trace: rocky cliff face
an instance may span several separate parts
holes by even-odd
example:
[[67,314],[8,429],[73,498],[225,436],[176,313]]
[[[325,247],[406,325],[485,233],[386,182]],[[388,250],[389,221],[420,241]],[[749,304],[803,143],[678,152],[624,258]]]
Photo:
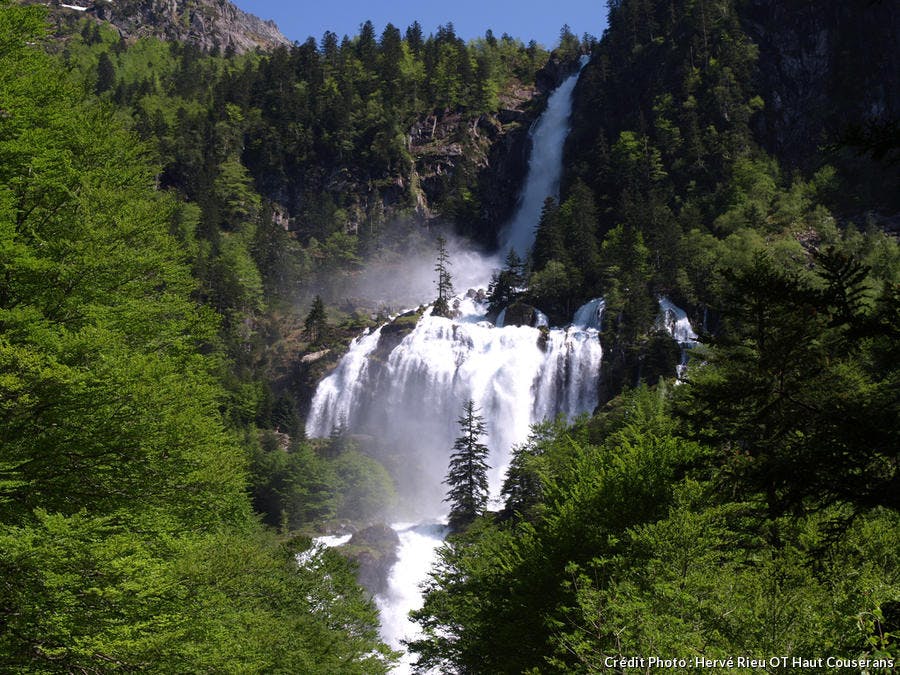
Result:
[[206,52],[217,47],[241,53],[259,48],[265,50],[290,43],[273,22],[260,19],[241,10],[226,0],[75,0],[61,3],[53,2],[59,11],[80,11],[74,7],[85,7],[84,13],[113,24],[127,38],[151,36],[195,44]]
[[464,185],[474,187],[478,197],[478,212],[471,214],[479,223],[478,231],[468,232],[490,245],[494,235],[511,215],[526,171],[529,146],[528,131],[537,114],[532,105],[538,93],[534,87],[516,86],[501,96],[501,110],[495,115],[483,115],[475,119],[468,119],[458,113],[447,113],[426,118],[414,124],[409,133],[409,150],[415,161],[412,177],[417,211],[426,218],[444,215],[435,205],[445,203],[450,195]]
[[895,85],[900,79],[900,51],[896,48],[900,37],[900,4],[884,0],[785,2],[779,0],[749,0],[741,10],[744,29],[759,47],[758,89],[765,100],[765,109],[757,118],[757,134],[765,146],[789,164],[800,165],[803,158],[814,157],[818,147],[836,141],[849,126],[896,121],[900,115],[900,90]]
[[[530,143],[529,128],[540,112],[542,98],[536,87],[516,84],[501,95],[500,108],[496,113],[473,116],[460,111],[446,110],[418,118],[406,131],[407,150],[412,161],[380,176],[372,176],[362,168],[345,167],[325,172],[317,190],[352,198],[353,202],[347,209],[350,221],[348,231],[359,230],[369,218],[388,223],[399,215],[407,219],[411,214],[422,223],[437,220],[456,223],[458,230],[488,246],[495,244],[495,235],[512,214],[526,170]],[[295,210],[302,199],[302,194],[267,195],[287,205],[290,210]]]
[[[530,127],[542,111],[547,97],[564,79],[578,68],[578,61],[553,59],[536,75],[536,85],[515,84],[500,95],[500,109],[494,114],[471,119],[452,112],[430,116],[415,123],[409,133],[409,150],[414,159],[414,168],[409,180],[418,214],[426,219],[440,216],[456,216],[458,226],[464,233],[488,246],[496,245],[496,234],[513,214],[527,169],[530,150]],[[445,202],[449,193],[459,192],[461,185],[477,194],[478,211],[461,215],[443,212],[434,206]]]
[[393,566],[397,560],[397,549],[400,543],[397,533],[384,523],[374,525],[355,533],[349,542],[338,550],[357,563],[358,567],[358,582],[373,595],[381,593],[386,589],[388,577]]

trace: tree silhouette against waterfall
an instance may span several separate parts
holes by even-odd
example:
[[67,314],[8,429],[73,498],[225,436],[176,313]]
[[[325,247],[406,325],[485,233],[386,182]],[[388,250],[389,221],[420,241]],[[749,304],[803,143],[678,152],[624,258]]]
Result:
[[437,239],[438,247],[438,254],[434,269],[438,276],[436,282],[438,292],[438,296],[434,303],[432,314],[436,316],[449,317],[450,313],[449,300],[453,293],[452,277],[449,271],[451,264],[446,247],[446,239],[439,235]]
[[470,524],[485,511],[488,498],[487,470],[490,468],[486,462],[489,450],[481,440],[487,431],[484,420],[477,412],[474,401],[470,399],[464,405],[463,414],[458,420],[462,435],[456,439],[450,461],[447,477],[443,482],[449,486],[446,501],[451,503],[449,518],[449,524],[452,530],[458,531]]

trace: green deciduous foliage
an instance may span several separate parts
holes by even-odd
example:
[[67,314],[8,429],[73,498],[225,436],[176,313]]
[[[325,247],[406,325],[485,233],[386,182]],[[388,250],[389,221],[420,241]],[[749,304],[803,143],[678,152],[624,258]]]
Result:
[[[482,525],[444,549],[421,611],[415,613],[426,634],[413,645],[428,665],[461,670],[477,668],[494,672],[525,672],[536,668],[543,672],[548,666],[547,657],[554,653],[550,637],[563,625],[561,610],[573,601],[570,574],[573,565],[614,554],[621,544],[620,533],[636,524],[664,516],[671,502],[673,477],[679,466],[697,454],[697,446],[672,436],[672,423],[661,413],[661,399],[649,392],[642,392],[631,405],[628,423],[609,436],[601,448],[586,443],[582,431],[571,434],[561,431],[541,440],[542,491],[540,512],[532,509],[532,517],[500,528]],[[567,672],[565,667],[557,667],[548,672]]]
[[557,260],[552,260],[542,269],[531,276],[528,297],[535,305],[541,307],[557,321],[565,321],[565,317],[571,317],[576,306],[575,301],[580,285],[581,279],[576,270]]
[[[424,607],[413,614],[425,632],[413,645],[422,665],[448,672],[488,671],[493,672],[591,673],[608,669],[608,660],[659,649],[688,658],[699,652],[710,658],[725,658],[735,653],[800,655],[823,645],[859,657],[896,654],[896,638],[883,639],[871,617],[889,614],[900,585],[900,559],[889,541],[898,534],[897,512],[876,508],[863,513],[837,537],[822,526],[841,509],[751,525],[752,504],[731,490],[741,482],[712,480],[706,466],[721,452],[684,438],[669,408],[666,390],[641,389],[631,392],[587,423],[543,429],[518,453],[509,498],[527,494],[530,504],[521,516],[492,523],[483,519],[444,547],[428,585]],[[782,535],[776,543],[769,536],[774,529]],[[522,477],[539,478],[539,483],[524,483]]]
[[[280,308],[289,330],[321,344],[327,319],[319,296],[305,322],[295,314],[328,279],[350,275],[391,246],[383,208],[414,209],[421,190],[408,135],[415,124],[453,116],[474,129],[513,81],[531,82],[547,53],[503,35],[463,42],[449,23],[427,38],[418,24],[376,35],[370,21],[342,42],[332,33],[265,54],[206,56],[195,47],[142,39],[127,46],[112,30],[86,21],[65,41],[48,44],[68,71],[43,54],[42,9],[0,0],[0,669],[25,672],[82,671],[380,673],[391,659],[376,635],[376,614],[337,555],[311,552],[307,540],[284,541],[288,531],[333,518],[367,518],[390,509],[396,495],[386,470],[339,430],[327,442],[300,442],[297,396],[263,381]],[[848,157],[809,173],[787,171],[757,146],[755,117],[766,107],[739,2],[618,0],[610,4],[610,26],[579,81],[561,198],[546,202],[527,269],[511,254],[489,289],[493,311],[523,296],[562,323],[587,298],[604,295],[604,399],[637,381],[665,373],[669,338],[653,331],[661,293],[686,306],[705,342],[680,386],[628,390],[586,421],[540,425],[513,454],[500,515],[486,514],[484,422],[468,402],[448,475],[453,528],[416,617],[425,633],[412,644],[423,664],[448,672],[602,672],[610,655],[809,656],[823,650],[856,657],[898,655],[897,349],[900,266],[897,244],[858,214],[897,198],[879,194],[895,174],[847,176]],[[432,203],[458,220],[477,221],[476,163],[464,157]],[[436,313],[449,314],[450,263],[440,242]],[[557,56],[571,57],[585,47],[564,27]],[[261,530],[251,508],[282,535]]]
[[384,467],[377,461],[359,452],[351,451],[340,454],[333,463],[338,482],[338,489],[341,499],[336,515],[340,518],[359,521],[374,520],[386,517],[398,499],[392,479]]
[[544,497],[544,478],[548,471],[552,471],[551,467],[546,466],[546,451],[550,442],[565,431],[565,422],[561,418],[553,422],[543,422],[533,426],[527,442],[512,448],[510,462],[501,490],[501,495],[504,499],[503,518],[534,518],[536,510]]
[[[302,546],[285,546],[261,531],[247,500],[246,456],[238,435],[224,422],[223,353],[218,344],[216,314],[202,304],[185,253],[201,251],[191,230],[197,214],[157,188],[158,169],[149,159],[151,153],[109,109],[90,99],[33,43],[41,41],[42,9],[1,2],[0,11],[0,327],[0,669],[18,672],[152,670],[163,672],[237,671],[384,672],[388,655],[377,639],[375,610],[356,587],[348,567],[329,557],[315,571],[296,562]],[[245,235],[242,221],[220,243],[233,283],[244,289],[236,301],[252,311],[258,298],[258,271],[240,246],[229,254],[229,245]],[[229,218],[252,219],[233,188],[249,189],[245,180],[227,181]]]

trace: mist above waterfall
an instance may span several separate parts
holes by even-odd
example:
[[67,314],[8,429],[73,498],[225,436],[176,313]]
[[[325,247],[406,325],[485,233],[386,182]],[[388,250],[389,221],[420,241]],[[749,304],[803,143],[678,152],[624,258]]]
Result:
[[408,229],[397,227],[398,239],[367,260],[366,266],[353,275],[338,275],[318,292],[336,305],[347,302],[353,307],[364,308],[388,315],[432,302],[436,296],[434,268],[438,233],[444,235],[451,265],[450,270],[454,287],[459,293],[471,288],[485,288],[494,270],[501,267],[502,262],[496,255],[485,253],[458,236],[436,229],[429,232],[417,232],[410,235]]

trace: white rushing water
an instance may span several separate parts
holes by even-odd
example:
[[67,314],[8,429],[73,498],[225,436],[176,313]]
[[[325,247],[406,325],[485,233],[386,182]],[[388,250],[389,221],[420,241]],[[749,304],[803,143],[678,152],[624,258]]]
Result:
[[[486,308],[470,297],[459,297],[458,316],[452,320],[425,313],[412,330],[403,336],[390,324],[357,338],[332,374],[320,383],[312,403],[306,429],[308,437],[328,436],[337,427],[374,438],[394,456],[398,486],[410,521],[391,525],[399,537],[398,561],[391,572],[386,591],[375,598],[382,619],[382,637],[393,647],[400,648],[402,639],[416,636],[416,626],[406,618],[409,611],[422,605],[420,590],[446,532],[445,476],[453,443],[459,432],[458,420],[465,402],[472,398],[487,427],[492,505],[496,506],[512,446],[526,441],[532,424],[563,414],[569,420],[596,407],[598,400],[598,379],[602,352],[598,335],[603,307],[603,300],[594,300],[578,310],[570,327],[549,329],[546,316],[537,312],[536,327],[504,325],[505,310],[495,325],[485,320]],[[517,213],[502,233],[503,251],[513,246],[523,258],[531,248],[544,201],[549,196],[558,197],[563,148],[577,73],[566,79],[548,100],[547,108],[532,130],[532,156]],[[410,672],[410,656],[406,656],[396,672]],[[460,273],[460,262],[454,259],[454,274]]]
[[678,344],[681,350],[681,359],[677,369],[677,377],[681,379],[687,366],[688,360],[688,350],[692,348],[698,344],[697,337],[687,316],[686,311],[675,305],[666,296],[659,297],[660,314],[657,320],[657,326],[667,331]]
[[[562,414],[569,420],[597,406],[597,380],[602,352],[596,327],[578,325],[546,331],[527,326],[497,327],[483,319],[483,312],[450,319],[425,315],[384,360],[377,355],[384,327],[356,340],[335,371],[318,386],[306,427],[308,436],[327,436],[336,426],[377,437],[398,450],[418,467],[421,488],[416,489],[415,502],[423,517],[437,517],[444,514],[442,480],[446,472],[449,449],[459,432],[457,420],[467,399],[474,400],[487,424],[491,494],[497,497],[512,445],[525,441],[531,424]],[[597,313],[598,302],[589,303]]]
[[378,350],[384,327],[356,340],[336,370],[318,386],[306,429],[309,436],[326,436],[335,426],[376,437],[402,458],[406,472],[397,485],[416,523],[393,524],[402,544],[385,593],[375,598],[382,615],[382,637],[392,646],[401,647],[400,640],[415,635],[415,626],[406,618],[409,611],[421,605],[419,586],[424,579],[447,529],[441,524],[446,513],[444,478],[454,440],[459,434],[458,421],[464,402],[472,398],[486,422],[490,491],[495,506],[513,445],[525,442],[532,424],[561,414],[570,420],[597,407],[597,385],[602,353],[598,332],[602,301],[592,301],[578,311],[583,323],[545,332],[530,326],[497,327],[483,319],[484,308],[453,320],[425,315],[385,358]]
[[[565,80],[548,98],[547,107],[532,129],[531,135],[532,147],[528,170],[516,214],[501,234],[501,251],[505,253],[512,247],[522,259],[526,258],[534,241],[534,231],[539,221],[543,205],[547,197],[553,197],[558,199],[562,165],[562,159],[564,143],[569,131],[572,93],[578,80],[579,71]],[[587,64],[588,56],[582,56],[581,67]]]
[[[381,617],[381,635],[386,642],[396,648],[400,648],[402,639],[411,637],[416,633],[415,626],[407,618],[409,611],[421,608],[423,601],[420,587],[426,580],[437,551],[449,531],[444,522],[426,521],[417,523],[396,523],[392,526],[398,535],[400,542],[397,552],[398,562],[391,571],[386,591],[375,598]],[[413,656],[404,654],[401,662],[395,672],[403,673],[412,671]]]

